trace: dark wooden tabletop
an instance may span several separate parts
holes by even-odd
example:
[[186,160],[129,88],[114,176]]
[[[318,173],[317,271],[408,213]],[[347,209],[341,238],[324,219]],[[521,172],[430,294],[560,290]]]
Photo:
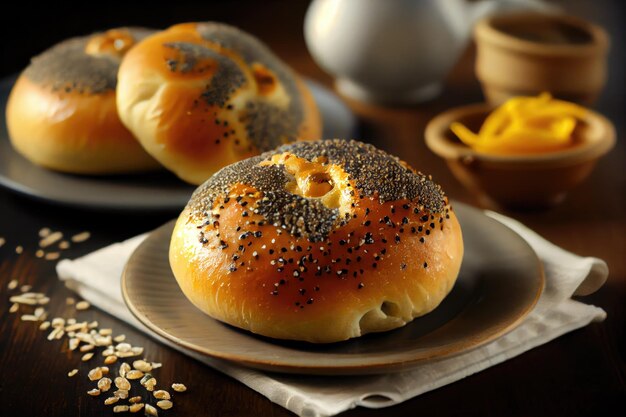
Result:
[[[346,412],[344,416],[530,416],[550,415],[585,416],[622,415],[626,412],[626,167],[624,87],[624,46],[623,7],[618,1],[582,2],[567,2],[572,12],[602,23],[612,35],[609,82],[595,108],[615,122],[619,145],[602,161],[587,181],[572,192],[564,203],[548,211],[525,213],[507,212],[556,244],[575,253],[604,259],[611,268],[608,283],[596,293],[581,300],[605,309],[609,318],[565,335],[545,345],[472,376],[385,410],[357,409]],[[92,385],[84,376],[90,367],[59,341],[48,342],[36,324],[20,321],[20,314],[10,313],[8,283],[14,279],[50,296],[48,308],[51,317],[73,315],[73,308],[66,306],[66,297],[75,296],[58,281],[54,268],[56,262],[37,258],[38,231],[45,226],[69,235],[89,229],[92,238],[63,252],[63,257],[72,258],[151,229],[176,216],[176,213],[115,213],[79,209],[43,203],[0,188],[0,236],[6,240],[0,251],[0,415],[23,416],[112,415],[112,410],[85,394]],[[226,1],[170,6],[128,6],[76,7],[63,10],[39,7],[1,15],[0,76],[8,76],[26,66],[29,57],[64,38],[109,27],[129,24],[162,27],[178,22],[198,20],[219,20],[237,25],[259,36],[298,71],[331,87],[333,81],[315,65],[305,46],[301,29],[307,1]],[[346,101],[361,121],[359,137],[398,155],[423,172],[431,173],[452,198],[476,205],[476,201],[458,184],[441,161],[426,149],[423,138],[424,126],[431,117],[448,107],[483,100],[473,72],[474,49],[470,46],[447,80],[444,93],[430,103],[409,107],[379,107]],[[175,408],[161,415],[182,416],[288,416],[293,414],[235,380],[158,343],[111,316],[92,308],[79,314],[80,319],[99,321],[100,327],[112,327],[116,333],[124,333],[134,345],[144,346],[147,358],[164,363],[158,374],[163,383],[182,381],[190,390],[176,401]],[[68,378],[66,373],[77,367],[83,376]],[[14,250],[20,244],[24,249],[20,255]]]

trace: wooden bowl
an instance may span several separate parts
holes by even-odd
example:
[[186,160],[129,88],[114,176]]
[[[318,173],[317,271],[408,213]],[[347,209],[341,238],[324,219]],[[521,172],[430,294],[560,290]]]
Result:
[[612,149],[615,143],[615,129],[611,122],[601,115],[589,110],[586,118],[576,129],[574,133],[575,145],[569,149],[538,154],[514,155],[495,155],[478,152],[462,143],[450,129],[451,122],[461,122],[473,131],[478,131],[488,114],[493,110],[493,106],[482,103],[455,108],[438,115],[428,123],[425,133],[426,143],[430,150],[446,160],[448,166],[456,178],[476,196],[481,204],[488,208],[533,209],[550,207],[562,201],[570,190],[580,183],[590,174],[598,159]]
[[477,22],[474,32],[477,49],[475,69],[476,75],[480,82],[487,101],[493,104],[499,104],[514,96],[527,95],[536,95],[544,91],[552,93],[555,97],[588,105],[593,103],[601,91],[606,81],[607,54],[609,46],[609,37],[605,30],[594,24],[571,16],[558,14],[514,13],[489,17]]

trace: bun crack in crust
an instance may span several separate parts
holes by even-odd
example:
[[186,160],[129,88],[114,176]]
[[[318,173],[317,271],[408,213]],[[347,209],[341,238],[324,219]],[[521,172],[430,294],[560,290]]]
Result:
[[136,42],[152,33],[150,30],[137,28],[120,28],[83,37],[73,38],[60,43],[34,58],[18,79],[12,90],[7,106],[7,123],[10,138],[15,149],[32,162],[55,170],[83,174],[107,174],[151,170],[159,167],[159,163],[147,154],[128,129],[124,127],[117,114],[115,92],[117,81],[117,73],[122,57]]
[[195,184],[201,183],[223,166],[299,139],[318,139],[322,130],[317,109],[309,90],[299,78],[263,44],[252,36],[233,27],[216,23],[189,23],[177,25],[144,40],[126,56],[119,72],[118,107],[124,123],[138,138],[147,151],[182,179]]
[[451,290],[459,271],[463,253],[461,230],[455,215],[440,187],[398,159],[372,146],[355,141],[325,140],[294,143],[225,167],[198,188],[176,223],[170,246],[170,264],[181,289],[194,305],[212,317],[232,325],[269,337],[323,343],[340,341],[370,333],[397,328],[433,310]]

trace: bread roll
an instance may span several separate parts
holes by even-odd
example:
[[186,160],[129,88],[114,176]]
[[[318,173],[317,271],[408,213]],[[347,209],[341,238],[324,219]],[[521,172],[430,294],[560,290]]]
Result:
[[264,45],[254,37],[233,27],[216,23],[189,23],[177,25],[145,39],[129,52],[120,68],[117,103],[123,123],[136,135],[146,150],[166,167],[184,180],[197,185],[224,166],[297,139],[319,139],[321,132],[320,118],[311,94],[302,81]]
[[120,28],[88,36],[69,39],[54,46],[35,58],[19,77],[11,92],[6,109],[7,126],[11,142],[17,151],[32,162],[59,171],[82,174],[103,174],[126,173],[159,168],[159,163],[147,154],[128,129],[123,126],[117,114],[115,94],[117,71],[122,57],[134,43],[152,32],[145,29],[129,28]]
[[337,342],[372,332],[381,332],[400,327],[436,308],[453,287],[460,268],[463,252],[461,229],[454,213],[440,187],[396,158],[369,145],[354,141],[326,140],[294,143],[225,167],[197,189],[177,221],[170,243],[170,264],[180,288],[193,304],[211,317],[264,336],[320,343]]

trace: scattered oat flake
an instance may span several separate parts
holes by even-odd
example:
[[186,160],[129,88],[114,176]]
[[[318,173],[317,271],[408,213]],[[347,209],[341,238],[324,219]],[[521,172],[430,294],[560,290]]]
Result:
[[130,404],[129,410],[131,413],[135,413],[140,411],[144,406],[144,404],[142,403],[136,403],[131,405]]
[[63,234],[61,232],[57,231],[50,234],[40,240],[39,245],[41,248],[45,248],[55,243],[63,238]]
[[129,399],[129,403],[133,404],[138,403],[142,400],[142,397],[140,396],[135,396]]
[[117,343],[119,343],[125,341],[126,337],[124,334],[122,334],[113,338],[113,340]]
[[59,332],[63,330],[59,328],[55,328],[48,334],[47,339],[47,340],[51,341],[54,340]]
[[45,321],[40,324],[39,329],[43,331],[43,330],[47,330],[50,326],[50,321]]
[[17,303],[13,303],[9,310],[9,313],[16,313],[19,309],[19,304]]
[[113,355],[110,355],[105,358],[104,363],[108,365],[115,363],[117,361],[117,357]]
[[60,255],[60,253],[58,252],[50,252],[44,255],[46,256],[44,258],[47,260],[54,260],[59,259]]
[[15,249],[16,254],[22,254],[23,252],[23,247],[20,245],[18,245]]
[[51,232],[50,228],[46,227],[39,229],[39,237],[44,238],[50,234]]
[[126,391],[130,390],[131,386],[129,381],[126,378],[122,377],[119,377],[115,378],[115,384],[118,389],[122,390],[126,390]]
[[138,370],[144,372],[148,372],[152,370],[152,366],[147,362],[143,360],[137,360],[133,362],[133,367]]
[[0,237],[0,247],[1,247],[6,243],[6,239],[4,237]]
[[119,401],[119,397],[118,397],[112,396],[114,397],[108,397],[104,402],[105,405],[111,405]]
[[76,300],[72,297],[67,297],[66,300],[66,305],[74,305],[76,302]]
[[73,332],[81,329],[86,326],[86,323],[85,322],[70,324],[68,320],[68,326],[65,327],[65,330],[69,332]]
[[44,257],[45,253],[42,249],[38,249],[35,253],[35,255],[37,258],[41,258]]
[[171,386],[174,391],[179,392],[184,392],[188,389],[187,388],[184,384],[180,383],[173,383]]
[[173,405],[172,401],[168,400],[162,400],[157,402],[157,406],[162,409],[165,410],[171,409],[173,406]]
[[98,380],[102,378],[102,372],[100,368],[98,367],[95,368],[89,371],[88,376],[88,377],[90,381],[94,381]]
[[87,394],[91,396],[99,396],[100,394],[100,390],[98,389],[92,389],[88,391]]
[[114,406],[113,411],[115,413],[119,413],[128,412],[129,410],[129,406],[127,405],[116,405],[118,406]]
[[26,288],[22,287],[22,291],[23,291],[20,297],[31,299],[36,299],[41,297],[43,295],[40,293],[30,292],[28,291],[24,291],[24,289]]
[[144,375],[145,374],[141,371],[137,370],[130,370],[132,371],[128,371],[126,377],[127,379],[134,380],[142,378]]
[[117,397],[121,399],[125,399],[128,398],[128,390],[125,390],[119,389],[113,393],[115,397]]
[[28,292],[32,289],[32,285],[25,284],[27,285],[21,285],[20,291],[24,293]]
[[107,346],[111,344],[111,340],[110,336],[101,336],[96,334],[94,337],[95,342],[97,346]]
[[88,352],[93,350],[95,346],[90,344],[88,344],[80,347],[80,352],[85,353],[83,352]]
[[101,392],[105,392],[110,390],[112,382],[110,378],[104,377],[99,380],[97,384],[98,388]]
[[70,243],[69,242],[64,240],[65,241],[61,241],[58,246],[60,248],[58,249],[64,250],[69,248],[70,247]]
[[157,382],[157,380],[150,374],[145,374],[143,378],[140,380],[140,384],[145,387],[148,391],[154,391],[154,387],[156,386]]
[[57,317],[55,318],[53,318],[52,323],[51,323],[53,327],[62,327],[65,325],[65,321],[63,318]]
[[93,352],[88,352],[90,353],[87,353],[81,357],[81,360],[84,362],[88,361],[92,358],[94,354]]
[[29,314],[25,314],[21,316],[21,320],[24,321],[39,321],[39,319],[37,316]]
[[158,412],[156,408],[149,404],[145,404],[145,414],[151,416],[157,417],[158,416]]
[[90,237],[90,232],[86,231],[73,235],[71,238],[71,241],[76,243],[83,242],[89,239]]
[[134,356],[138,356],[143,354],[144,350],[144,348],[142,347],[133,347],[131,348],[131,352]]
[[128,372],[129,371],[131,370],[130,365],[127,363],[125,362],[121,364],[119,369],[119,373],[121,377],[125,377]]
[[123,352],[127,352],[131,350],[132,346],[128,343],[120,343],[114,348],[118,351]]
[[15,303],[31,305],[37,305],[38,301],[35,299],[22,296],[11,296],[9,300],[10,302]]
[[156,399],[163,400],[168,400],[171,398],[170,393],[164,390],[158,390],[153,393],[153,394]]
[[19,284],[17,279],[13,279],[8,283],[7,287],[9,290],[13,290],[16,289]]
[[78,346],[80,342],[77,338],[70,338],[68,344],[69,342],[69,350],[71,351],[75,350]]
[[72,377],[76,375],[78,373],[78,369],[74,369],[67,373],[68,377]]
[[83,301],[85,300],[78,302],[75,307],[77,311],[78,310],[86,310],[90,307],[90,303],[87,301]]

